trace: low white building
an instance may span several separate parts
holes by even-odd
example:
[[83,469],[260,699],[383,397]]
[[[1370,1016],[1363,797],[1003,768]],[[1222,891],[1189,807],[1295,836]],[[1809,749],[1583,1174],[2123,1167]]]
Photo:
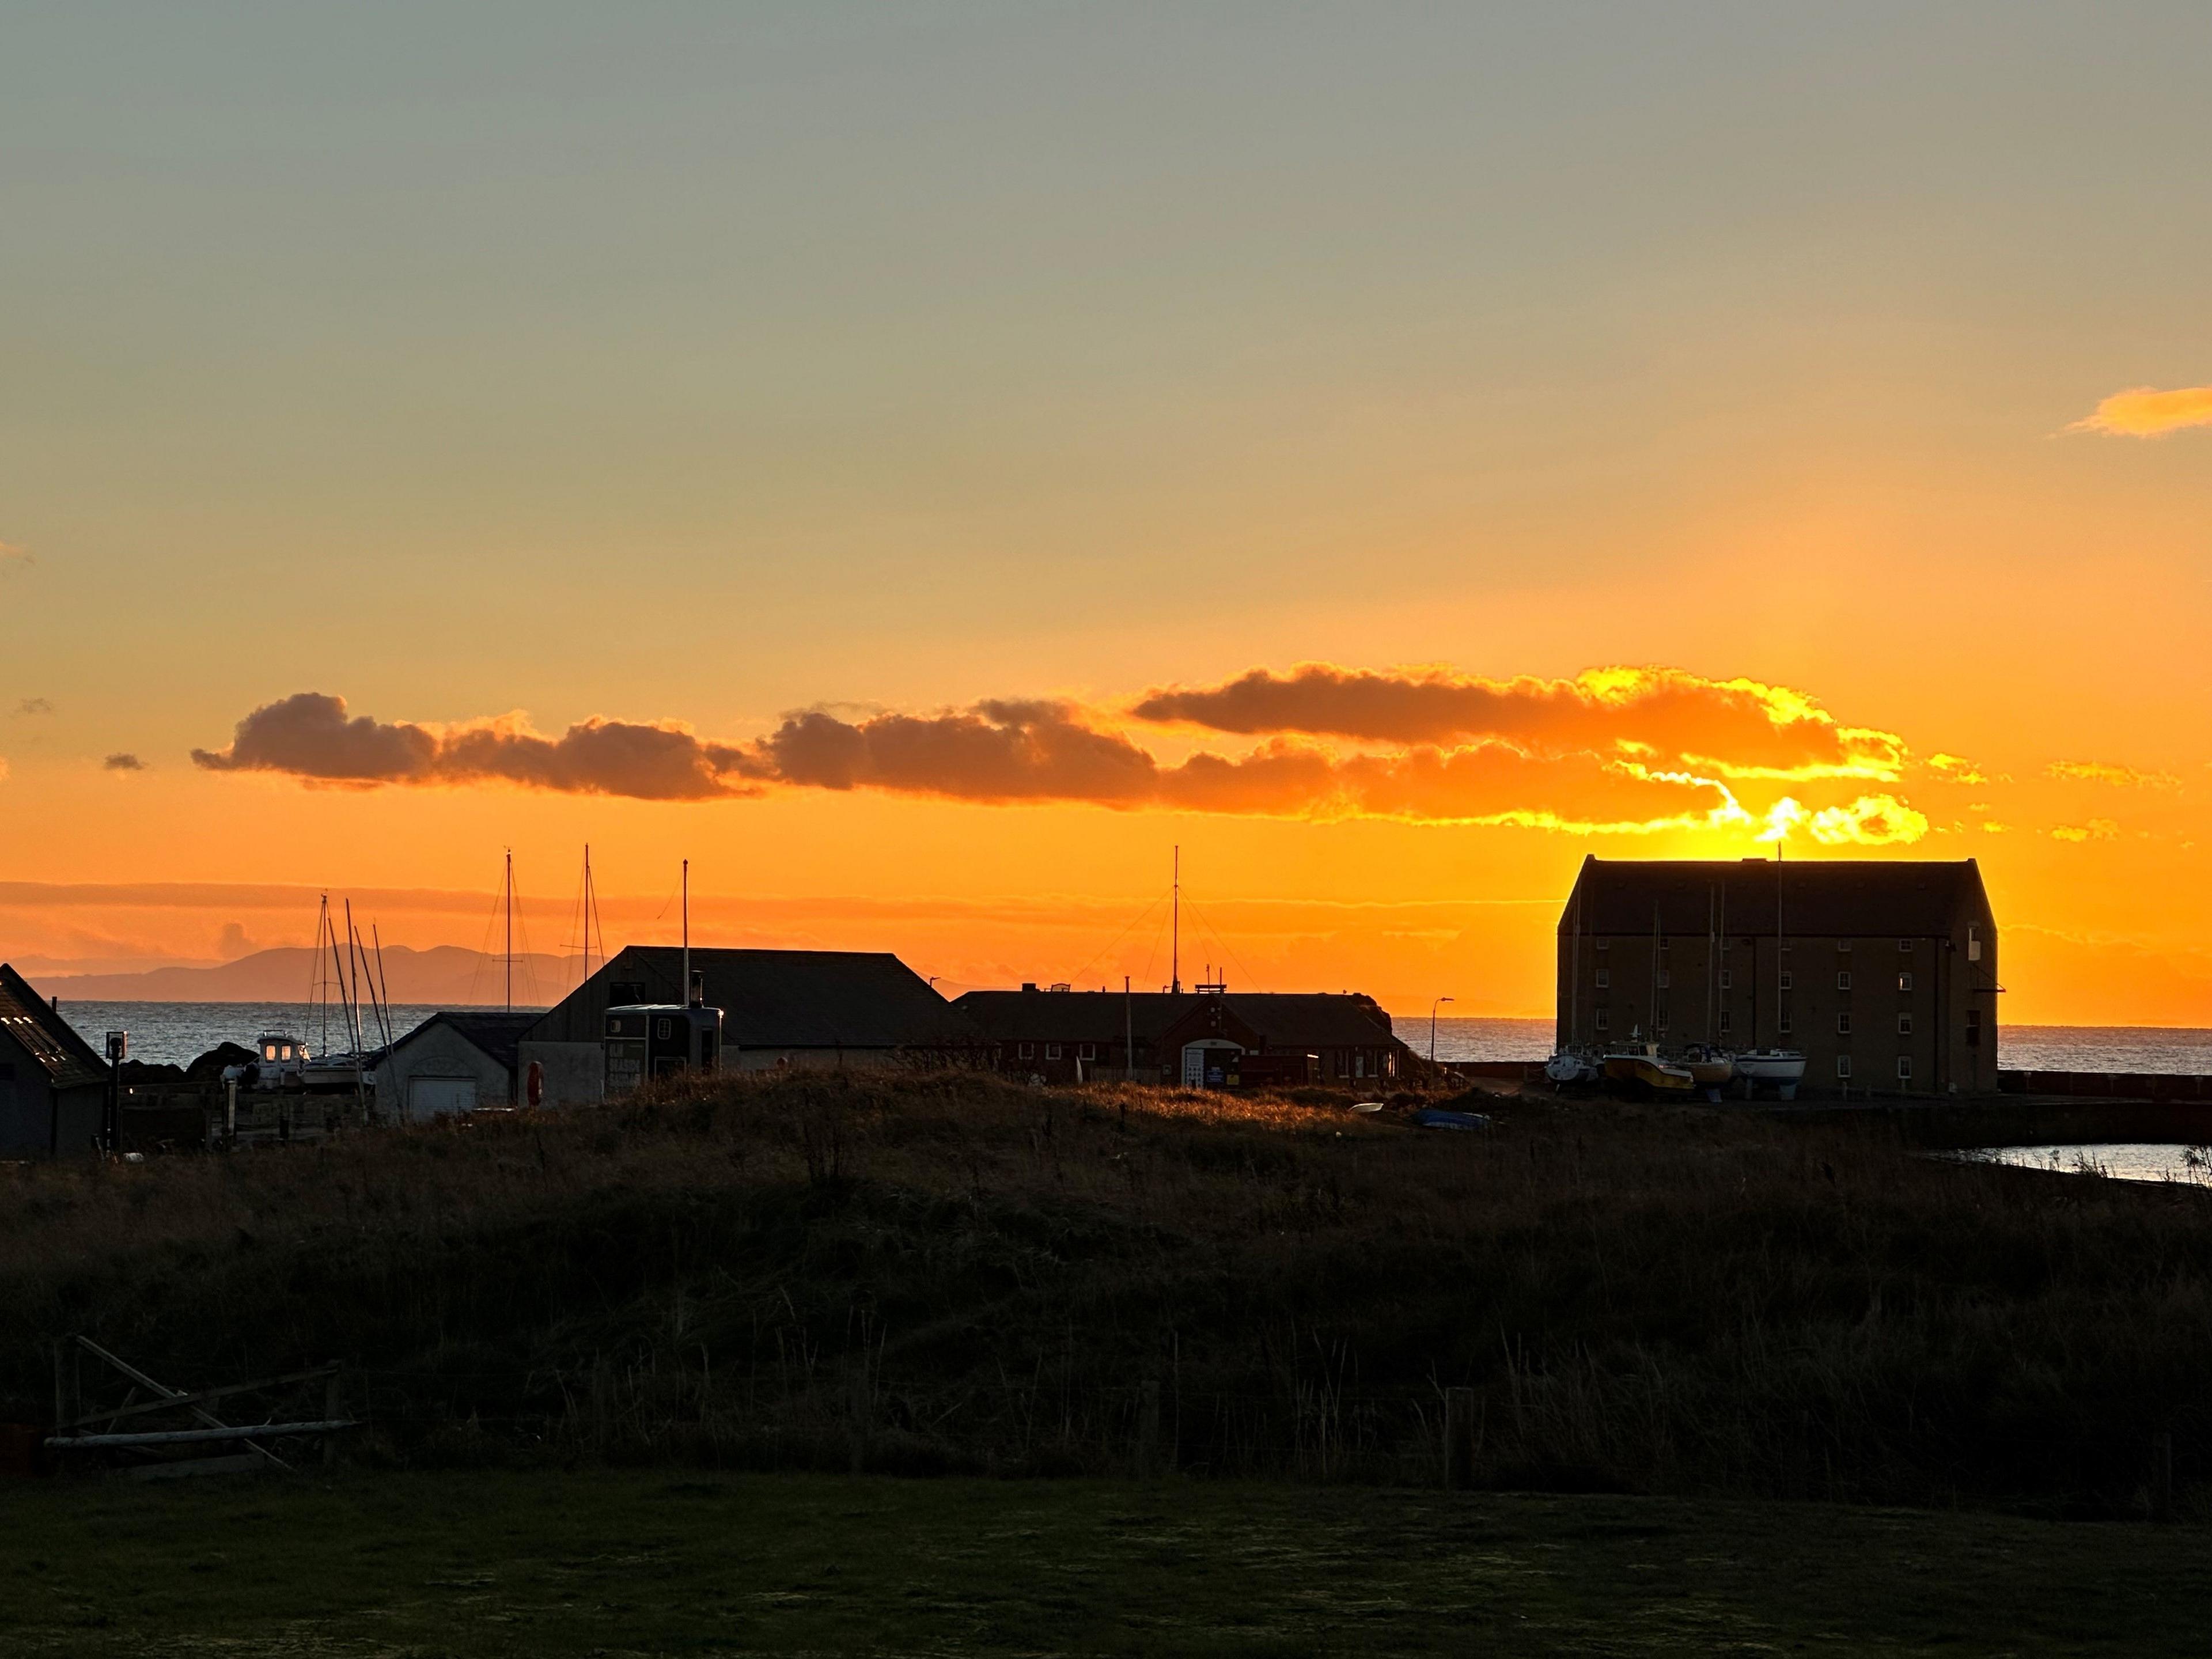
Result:
[[397,1121],[410,1122],[517,1103],[519,1097],[516,1068],[517,1046],[522,1035],[539,1017],[537,1012],[465,1010],[440,1012],[395,1042],[374,1068],[379,1110]]

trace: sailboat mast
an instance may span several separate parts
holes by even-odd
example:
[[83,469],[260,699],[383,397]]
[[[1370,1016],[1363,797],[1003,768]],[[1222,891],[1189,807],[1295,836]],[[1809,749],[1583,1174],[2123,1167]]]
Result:
[[1178,844],[1174,847],[1171,885],[1171,993],[1180,994],[1179,961],[1180,850]]
[[514,896],[512,850],[506,849],[503,879],[503,896],[505,927],[503,946],[504,997],[506,1010],[511,1013],[513,1007],[513,902]]

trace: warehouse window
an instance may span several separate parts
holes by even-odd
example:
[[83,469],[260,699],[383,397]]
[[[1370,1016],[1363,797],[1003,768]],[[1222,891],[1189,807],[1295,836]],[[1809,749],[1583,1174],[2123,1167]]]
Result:
[[1840,991],[1847,992],[1851,989],[1851,974],[1847,970],[1838,972],[1836,977],[1836,988]]
[[1794,975],[1790,970],[1785,969],[1779,974],[1779,988],[1784,991],[1794,989]]
[[1913,988],[1913,976],[1910,971],[1900,973],[1898,976],[1897,988],[1900,993],[1910,993]]
[[1909,1082],[1912,1076],[1912,1063],[1910,1057],[1900,1055],[1897,1062],[1897,1077],[1900,1082]]
[[1094,1060],[1097,1056],[1097,1046],[1093,1043],[1085,1042],[1079,1045],[1078,1058],[1087,1060]]
[[1595,987],[1599,989],[1609,989],[1609,969],[1602,967],[1595,970]]
[[1717,1029],[1720,1035],[1726,1036],[1731,1031],[1731,1015],[1729,1011],[1722,1010],[1717,1016]]
[[1669,988],[1671,981],[1670,971],[1662,968],[1657,974],[1657,983],[1660,988]]
[[1721,969],[1718,976],[1719,988],[1724,991],[1733,988],[1733,970],[1729,969]]
[[1851,1014],[1846,1012],[1838,1013],[1836,1029],[1838,1035],[1850,1035],[1851,1030]]
[[1050,1060],[1057,1060],[1062,1058],[1062,1045],[1056,1043],[1047,1044],[1046,1057]]
[[1970,1008],[1966,1011],[1966,1039],[1968,1047],[1978,1047],[1980,1043],[1981,1030],[1981,1010]]
[[1605,951],[1609,950],[1609,939],[1601,938],[1595,940],[1595,948],[1600,951]]
[[1595,1030],[1600,1032],[1609,1030],[1609,1012],[1604,1006],[1595,1008],[1594,1018]]
[[1024,1060],[1034,1058],[1034,1044],[1030,1042],[1023,1042],[1018,1045],[1018,1057]]
[[1835,1060],[1835,1074],[1838,1079],[1848,1079],[1851,1074],[1851,1057],[1847,1054],[1838,1054]]
[[1853,948],[1853,941],[1848,939],[1843,939],[1837,941],[1837,948],[1839,953],[1850,953]]
[[1784,1005],[1778,1012],[1777,1028],[1780,1033],[1788,1034],[1793,1030],[1791,1013],[1787,1005]]
[[1900,1012],[1898,1017],[1898,1031],[1899,1035],[1911,1035],[1912,1030],[1912,1016],[1908,1012]]
[[1911,953],[1914,948],[1914,941],[1910,938],[1898,939],[1898,949],[1900,953]]

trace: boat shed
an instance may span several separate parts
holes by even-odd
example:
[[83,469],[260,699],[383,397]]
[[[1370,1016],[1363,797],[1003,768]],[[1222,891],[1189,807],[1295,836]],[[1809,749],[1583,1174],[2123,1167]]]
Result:
[[[720,1066],[725,1070],[870,1067],[913,1061],[949,1061],[973,1055],[981,1039],[965,1018],[892,953],[694,947],[690,952],[695,991],[701,1000],[724,1012]],[[629,946],[619,952],[560,1004],[538,1017],[520,1041],[517,1060],[526,1073],[533,1062],[541,1068],[544,1105],[594,1104],[605,1098],[604,1016],[610,1006],[688,1002],[682,981],[684,951],[672,946]]]
[[109,1064],[10,966],[0,963],[0,1158],[73,1157],[92,1153],[101,1131],[111,1076]]
[[388,1119],[407,1123],[465,1113],[481,1107],[511,1105],[519,1100],[518,1046],[525,1032],[540,1018],[540,1011],[467,1010],[439,1012],[398,1039],[378,1060],[374,1072],[379,1110]]
[[1056,1083],[1110,1079],[1197,1086],[1222,1083],[1237,1068],[1224,1062],[1248,1055],[1295,1060],[1310,1057],[1311,1080],[1332,1083],[1386,1079],[1404,1074],[1410,1054],[1393,1033],[1391,1018],[1372,997],[1359,994],[1230,993],[1224,990],[1134,993],[1028,986],[1015,991],[975,991],[954,1002],[988,1039],[990,1061],[1001,1072]]

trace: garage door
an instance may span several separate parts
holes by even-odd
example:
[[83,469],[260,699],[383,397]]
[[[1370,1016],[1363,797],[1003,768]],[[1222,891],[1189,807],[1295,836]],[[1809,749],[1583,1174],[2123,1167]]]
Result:
[[475,1079],[412,1078],[408,1084],[407,1114],[410,1120],[472,1111],[477,1104],[477,1087]]

